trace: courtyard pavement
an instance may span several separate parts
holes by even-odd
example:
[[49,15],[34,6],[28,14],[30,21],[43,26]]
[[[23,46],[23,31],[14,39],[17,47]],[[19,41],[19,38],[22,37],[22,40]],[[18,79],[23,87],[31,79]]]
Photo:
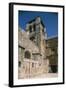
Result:
[[58,73],[49,73],[45,74],[35,75],[34,76],[30,75],[29,78],[53,78],[58,77]]

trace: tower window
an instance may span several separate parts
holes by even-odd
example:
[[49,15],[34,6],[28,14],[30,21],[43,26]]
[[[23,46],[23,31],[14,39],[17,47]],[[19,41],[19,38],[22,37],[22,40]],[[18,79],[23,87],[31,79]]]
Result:
[[36,27],[34,23],[33,28],[35,32]]
[[30,34],[32,32],[32,28],[33,27],[29,26]]

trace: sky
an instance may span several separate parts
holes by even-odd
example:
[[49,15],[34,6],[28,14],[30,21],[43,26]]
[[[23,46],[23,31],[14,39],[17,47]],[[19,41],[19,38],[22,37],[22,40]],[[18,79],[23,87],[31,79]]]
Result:
[[19,11],[18,14],[18,21],[19,27],[20,27],[25,30],[26,26],[27,23],[32,20],[36,18],[34,17],[40,16],[44,25],[45,25],[46,29],[46,30],[48,37],[57,36],[58,36],[58,13],[48,12],[42,12],[28,11]]

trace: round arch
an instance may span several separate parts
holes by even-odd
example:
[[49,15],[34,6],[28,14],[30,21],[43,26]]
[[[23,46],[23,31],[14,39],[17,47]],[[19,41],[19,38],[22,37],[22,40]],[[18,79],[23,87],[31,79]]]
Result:
[[32,58],[31,57],[31,55],[29,51],[25,51],[25,53],[24,57],[28,59]]

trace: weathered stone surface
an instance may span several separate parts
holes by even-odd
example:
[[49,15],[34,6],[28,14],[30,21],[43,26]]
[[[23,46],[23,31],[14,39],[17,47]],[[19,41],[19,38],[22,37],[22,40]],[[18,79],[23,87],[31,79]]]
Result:
[[[50,49],[52,48],[48,48],[46,47],[50,45],[47,45],[50,44],[49,42],[48,44],[46,42],[47,36],[45,39],[45,35],[44,33],[45,31],[46,34],[46,30],[44,31],[44,30],[45,26],[41,23],[41,19],[40,18],[40,23],[38,23],[39,25],[38,27],[36,24],[37,21],[34,20],[30,22],[25,26],[27,26],[26,29],[27,29],[26,31],[21,29],[22,28],[19,28],[18,33],[18,61],[19,65],[18,70],[18,78],[20,79],[27,78],[36,77],[40,75],[43,76],[41,75],[49,73],[49,65],[50,59],[46,57],[49,56],[52,54],[54,54],[54,52]],[[29,27],[32,26],[32,31],[30,31]],[[35,27],[33,26],[36,25]],[[41,28],[36,28],[39,27]],[[36,20],[38,20],[37,18]]]

